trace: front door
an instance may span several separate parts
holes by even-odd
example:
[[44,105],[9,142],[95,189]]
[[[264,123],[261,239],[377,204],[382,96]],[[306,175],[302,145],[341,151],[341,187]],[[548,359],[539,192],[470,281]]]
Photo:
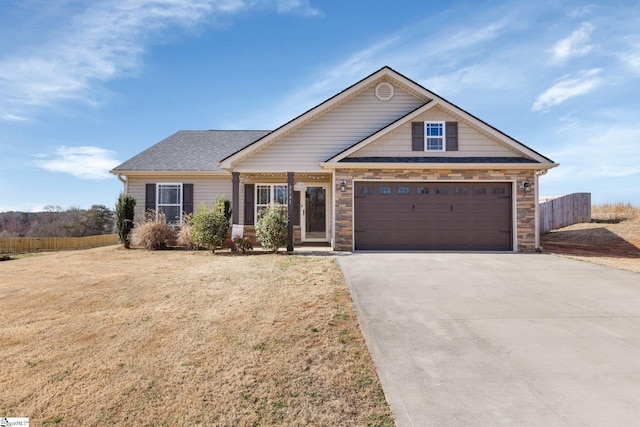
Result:
[[302,211],[302,237],[303,241],[327,241],[327,220],[326,216],[327,212],[326,205],[326,187],[322,186],[308,186],[305,192],[305,199]]

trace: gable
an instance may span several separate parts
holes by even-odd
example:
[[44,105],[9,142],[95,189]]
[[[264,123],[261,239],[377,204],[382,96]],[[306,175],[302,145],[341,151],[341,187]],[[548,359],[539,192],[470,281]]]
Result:
[[299,125],[290,131],[259,148],[234,165],[234,171],[243,172],[283,172],[293,170],[303,172],[316,172],[321,171],[320,163],[351,146],[425,104],[426,100],[411,93],[396,82],[383,78],[371,82],[356,93],[331,108]]
[[[502,141],[488,134],[479,127],[439,105],[437,105],[376,139],[348,156],[347,159],[370,157],[414,157],[447,158],[456,157],[460,158],[467,157],[521,157],[522,153],[509,146]],[[438,152],[428,151],[412,151],[412,123],[427,121],[458,122],[458,150]]]

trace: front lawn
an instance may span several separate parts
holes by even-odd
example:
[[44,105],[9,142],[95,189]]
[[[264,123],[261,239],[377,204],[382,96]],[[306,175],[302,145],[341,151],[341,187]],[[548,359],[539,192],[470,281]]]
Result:
[[113,246],[89,250],[52,253],[3,262],[0,266],[0,296],[2,303],[0,338],[0,416],[29,417],[32,425],[217,425],[393,425],[392,417],[355,317],[344,280],[332,256],[255,255],[248,256],[214,255],[207,252],[126,250]]

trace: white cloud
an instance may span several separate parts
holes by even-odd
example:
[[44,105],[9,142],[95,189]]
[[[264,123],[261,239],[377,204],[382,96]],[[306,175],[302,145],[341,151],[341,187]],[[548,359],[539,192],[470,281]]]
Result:
[[96,99],[100,84],[123,75],[135,75],[141,67],[142,57],[150,42],[150,36],[158,34],[167,27],[174,26],[188,29],[212,20],[219,16],[228,15],[254,8],[275,8],[278,12],[311,15],[320,14],[304,0],[106,0],[90,6],[76,15],[65,27],[52,29],[49,34],[49,41],[17,56],[0,59],[0,119],[11,121],[26,120],[31,116],[33,107],[49,106],[63,100],[75,100],[93,105],[100,104]]
[[62,146],[55,150],[55,157],[50,159],[49,156],[44,157],[41,153],[34,155],[40,160],[34,160],[32,164],[47,171],[56,172],[67,173],[81,179],[91,179],[98,180],[112,178],[108,171],[119,164],[121,162],[114,158],[115,152],[98,147],[90,146],[70,147]]
[[561,63],[573,57],[579,57],[584,56],[592,50],[593,45],[588,43],[591,39],[591,35],[595,28],[595,26],[588,22],[584,22],[568,37],[557,42],[551,50],[553,62]]
[[640,129],[621,125],[602,123],[597,123],[586,128],[575,126],[566,127],[564,133],[558,134],[558,139],[565,141],[562,146],[549,154],[551,158],[562,164],[562,171],[555,175],[553,179],[586,180],[592,181],[600,179],[625,177],[640,174],[640,165],[637,161],[640,156]]
[[318,9],[314,8],[309,4],[308,0],[278,0],[280,1],[275,1],[278,11],[282,13],[297,13],[306,16],[315,16],[322,15]]
[[[282,100],[277,116],[271,113],[263,120],[270,126],[277,126],[300,114],[381,67],[387,65],[419,81],[423,79],[421,75],[427,70],[433,70],[431,64],[435,61],[441,62],[443,58],[456,58],[460,60],[468,55],[475,55],[479,46],[489,43],[499,37],[505,30],[508,21],[502,17],[499,21],[486,23],[478,26],[464,26],[460,28],[449,28],[433,35],[428,26],[421,25],[389,35],[353,53],[342,61],[332,65],[321,71],[314,77],[312,82],[292,92]],[[469,75],[469,71],[477,71],[476,66],[450,74],[454,77],[444,76],[437,82],[449,82],[453,80],[457,83],[456,90],[462,89],[461,81],[472,85],[477,84],[478,80]],[[483,68],[483,82],[494,85],[499,84],[490,70]],[[237,126],[245,123],[233,123]]]
[[593,11],[594,11],[596,6],[592,4],[590,5],[584,5],[577,8],[569,12],[568,15],[571,18],[577,19],[588,15],[591,15]]
[[629,44],[628,49],[618,54],[618,58],[629,68],[636,74],[640,74],[640,40],[632,40]]
[[542,111],[547,110],[553,106],[560,104],[572,97],[586,94],[592,91],[601,85],[602,81],[597,77],[601,70],[597,68],[580,72],[578,77],[573,78],[569,76],[565,76],[558,81],[551,87],[539,95],[532,107],[532,111]]

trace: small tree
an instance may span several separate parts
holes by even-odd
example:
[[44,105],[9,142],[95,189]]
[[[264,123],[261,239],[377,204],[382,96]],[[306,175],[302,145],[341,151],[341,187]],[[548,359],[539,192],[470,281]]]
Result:
[[195,213],[189,224],[191,228],[191,236],[194,242],[201,246],[207,247],[213,252],[215,252],[215,248],[223,245],[226,238],[229,227],[229,217],[230,211],[228,207],[230,205],[224,199],[218,198],[210,210],[203,205],[197,208]]
[[259,212],[257,221],[255,226],[256,230],[256,238],[267,252],[277,252],[278,248],[286,244],[288,239],[288,217],[286,208],[283,206],[268,206],[267,208]]
[[130,195],[121,193],[117,201],[116,208],[116,228],[120,243],[126,248],[130,247],[129,235],[134,226],[134,209],[137,201]]

